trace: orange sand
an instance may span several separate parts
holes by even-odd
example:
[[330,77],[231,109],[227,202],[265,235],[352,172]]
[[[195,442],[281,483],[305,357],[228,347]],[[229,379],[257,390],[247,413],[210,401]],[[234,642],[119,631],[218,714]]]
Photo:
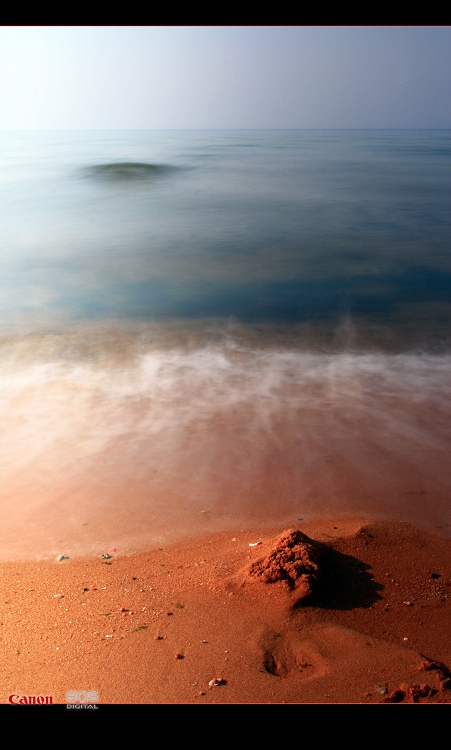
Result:
[[[97,691],[101,704],[140,703],[381,703],[403,684],[395,699],[404,702],[451,702],[447,667],[451,668],[451,540],[435,536],[402,523],[342,519],[298,524],[298,528],[319,544],[322,578],[313,595],[299,602],[283,582],[265,583],[247,574],[250,564],[269,554],[283,528],[225,533],[163,549],[126,556],[118,549],[109,561],[96,558],[47,563],[24,562],[2,563],[2,610],[0,632],[2,643],[1,702],[8,703],[9,695],[52,695],[54,703],[65,703],[67,691]],[[419,691],[412,685],[430,686]]]

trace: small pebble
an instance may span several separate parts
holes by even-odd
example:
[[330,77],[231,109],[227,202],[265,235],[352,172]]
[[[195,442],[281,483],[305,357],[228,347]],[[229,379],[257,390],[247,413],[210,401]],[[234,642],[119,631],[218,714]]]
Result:
[[105,554],[101,554],[100,557],[102,559],[111,559],[111,555],[107,553],[103,553]]
[[183,654],[177,653],[174,658],[177,660],[180,660],[184,658]]
[[61,594],[57,594],[53,595],[53,598],[57,598],[58,599],[63,598],[63,595]]
[[58,563],[59,562],[64,560],[71,559],[68,557],[63,555],[59,555],[57,558]]

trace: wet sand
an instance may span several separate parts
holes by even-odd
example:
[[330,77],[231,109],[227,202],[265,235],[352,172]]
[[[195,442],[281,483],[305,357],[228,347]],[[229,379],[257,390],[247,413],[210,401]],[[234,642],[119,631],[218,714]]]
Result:
[[68,691],[97,691],[98,705],[162,703],[310,703],[451,702],[451,643],[449,638],[451,603],[451,541],[403,523],[344,518],[297,524],[298,528],[311,539],[320,556],[320,581],[312,596],[302,599],[282,581],[269,584],[249,575],[249,565],[267,556],[284,527],[236,530],[154,550],[129,553],[119,548],[107,560],[96,555],[57,562],[2,562],[2,627],[1,702],[8,703],[9,696],[52,696],[53,703],[65,703]]

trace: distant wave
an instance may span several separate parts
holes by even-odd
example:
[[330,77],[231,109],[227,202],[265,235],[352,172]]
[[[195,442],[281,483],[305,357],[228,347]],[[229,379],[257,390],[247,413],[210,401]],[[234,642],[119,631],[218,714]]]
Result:
[[95,165],[87,168],[84,172],[91,176],[111,180],[139,180],[152,178],[169,173],[175,169],[167,165],[142,163],[138,162],[118,162],[114,163]]

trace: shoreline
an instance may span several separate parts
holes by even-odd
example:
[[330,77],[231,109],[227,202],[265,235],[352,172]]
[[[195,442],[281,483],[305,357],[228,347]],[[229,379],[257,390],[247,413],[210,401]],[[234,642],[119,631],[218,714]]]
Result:
[[1,562],[3,589],[1,638],[4,644],[0,702],[7,703],[10,695],[28,696],[51,695],[54,703],[65,703],[68,691],[96,691],[99,704],[200,703],[380,703],[399,691],[395,702],[451,702],[446,670],[451,668],[451,645],[448,638],[451,619],[451,540],[419,529],[407,523],[364,519],[341,518],[298,523],[294,527],[307,535],[320,552],[321,583],[311,597],[299,602],[285,584],[256,582],[248,574],[249,566],[274,550],[274,540],[286,527],[206,533],[202,538],[125,556],[112,552],[110,558],[87,557],[59,562]]

